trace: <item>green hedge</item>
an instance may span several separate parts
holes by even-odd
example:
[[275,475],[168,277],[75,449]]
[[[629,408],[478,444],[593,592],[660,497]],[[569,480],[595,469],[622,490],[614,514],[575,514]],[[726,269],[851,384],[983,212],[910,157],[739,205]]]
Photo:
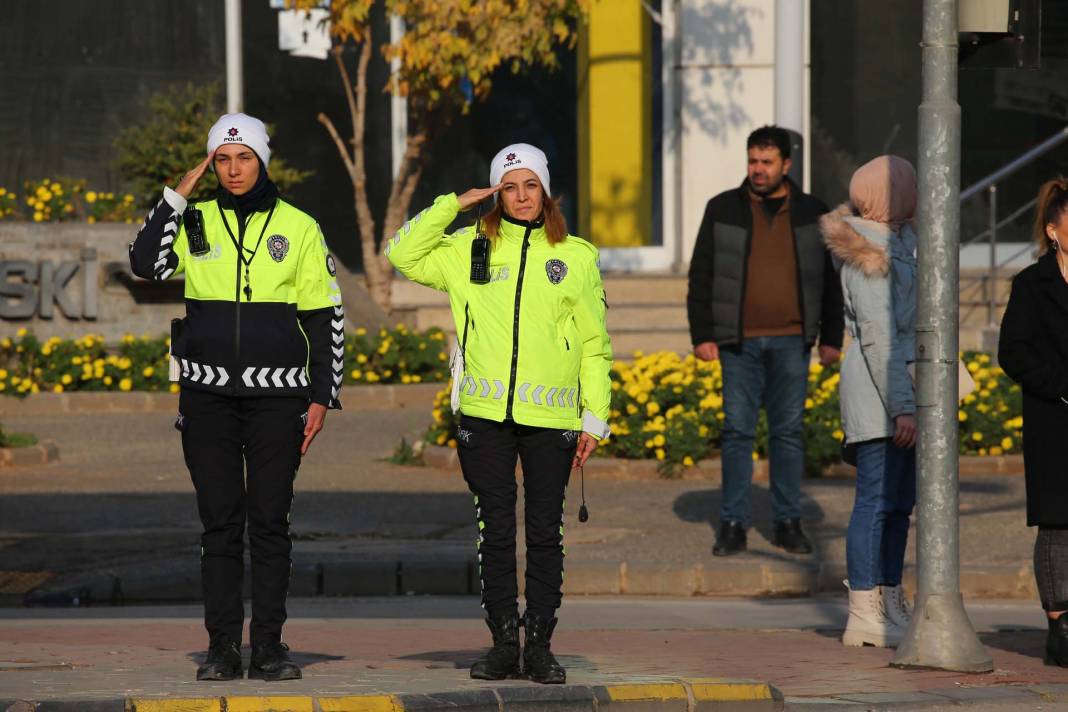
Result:
[[[117,344],[107,344],[101,336],[89,335],[74,339],[51,338],[43,341],[22,328],[14,338],[0,338],[0,395],[23,396],[41,392],[92,391],[178,391],[178,385],[168,381],[168,339],[161,336],[124,336]],[[448,376],[448,358],[445,334],[439,328],[415,333],[399,323],[394,329],[382,329],[372,334],[362,327],[347,336],[345,352],[345,383],[411,383],[444,381]]]

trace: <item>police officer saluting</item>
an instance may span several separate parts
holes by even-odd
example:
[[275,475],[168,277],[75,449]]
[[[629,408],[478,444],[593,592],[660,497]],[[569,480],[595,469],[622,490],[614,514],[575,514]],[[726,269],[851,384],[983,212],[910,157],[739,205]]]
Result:
[[[300,668],[290,660],[281,637],[291,565],[289,523],[294,481],[301,458],[323,426],[328,408],[340,408],[344,319],[334,266],[316,220],[282,200],[268,174],[270,151],[264,123],[244,114],[223,115],[208,134],[206,159],[184,176],[176,189],[165,188],[163,197],[149,213],[130,250],[131,269],[137,276],[158,281],[184,274],[186,317],[172,326],[172,376],[181,386],[178,427],[203,526],[201,561],[206,627],[211,641],[206,661],[197,671],[197,680],[228,680],[241,677],[243,540],[247,520],[250,548],[252,596],[250,678],[277,680],[301,678]],[[209,167],[215,171],[220,185],[213,199],[191,205],[187,202]]]
[[[472,678],[501,679],[522,673],[538,683],[564,683],[566,674],[549,649],[562,587],[564,495],[571,469],[582,465],[609,431],[611,347],[605,326],[606,301],[594,245],[568,233],[564,217],[551,197],[547,159],[541,150],[525,143],[503,148],[491,162],[490,187],[442,196],[398,231],[387,247],[388,258],[403,274],[416,282],[448,292],[459,341],[453,364],[453,407],[462,413],[456,439],[463,475],[473,494],[479,531],[478,548],[483,604],[494,647],[471,667]],[[525,635],[521,670],[516,570],[516,457],[523,466],[526,546]],[[496,195],[497,203],[477,224],[446,237],[444,233],[460,212]]]

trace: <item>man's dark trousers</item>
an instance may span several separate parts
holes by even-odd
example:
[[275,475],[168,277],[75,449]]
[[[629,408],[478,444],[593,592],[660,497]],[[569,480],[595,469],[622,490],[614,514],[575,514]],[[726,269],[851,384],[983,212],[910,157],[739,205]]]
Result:
[[234,397],[183,389],[180,396],[179,421],[185,459],[195,487],[200,518],[203,526],[201,564],[206,627],[213,642],[223,635],[240,644],[244,614],[242,599],[244,533],[247,521],[250,549],[252,604],[250,643],[255,647],[280,640],[291,568],[290,512],[308,404],[307,399],[288,397]]
[[553,617],[560,604],[563,575],[563,517],[564,497],[577,444],[578,432],[520,425],[511,421],[497,422],[462,415],[457,433],[458,453],[465,479],[474,495],[479,531],[478,548],[483,607],[494,617],[518,612],[516,549],[517,457],[522,461],[525,510],[526,561],[525,592],[528,612],[548,618]]

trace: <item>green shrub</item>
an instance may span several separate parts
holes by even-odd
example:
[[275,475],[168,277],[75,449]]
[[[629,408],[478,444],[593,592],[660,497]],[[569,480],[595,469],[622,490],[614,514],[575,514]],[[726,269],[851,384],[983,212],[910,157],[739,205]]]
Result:
[[[42,341],[25,329],[20,329],[15,338],[0,338],[0,395],[23,396],[39,392],[98,391],[178,391],[178,385],[168,380],[168,360],[169,338],[125,335],[117,344],[106,344],[101,336],[89,335],[74,339],[52,338]],[[358,329],[346,339],[345,382],[351,384],[440,382],[448,378],[448,360],[445,335],[439,328],[413,333],[402,324],[391,330],[382,329],[372,336],[363,328]]]
[[[121,132],[114,143],[118,153],[115,165],[139,208],[146,210],[158,201],[163,186],[176,186],[183,175],[199,164],[206,157],[206,140],[209,129],[225,111],[220,82],[199,85],[189,84],[173,86],[149,97],[142,122],[130,125]],[[269,169],[271,178],[281,191],[302,182],[314,173],[289,167],[284,160],[273,152]],[[193,200],[209,198],[218,185],[212,173],[212,179],[201,180]],[[273,131],[268,124],[268,134]]]

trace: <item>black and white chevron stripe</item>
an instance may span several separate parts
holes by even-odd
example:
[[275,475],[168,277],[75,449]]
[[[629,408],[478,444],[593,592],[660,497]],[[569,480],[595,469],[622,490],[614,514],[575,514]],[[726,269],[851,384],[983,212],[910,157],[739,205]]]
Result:
[[182,377],[188,381],[205,385],[224,386],[229,382],[230,376],[226,369],[221,366],[214,366],[206,364],[202,364],[179,357],[177,359],[180,365]]
[[174,268],[168,266],[173,250],[173,243],[176,238],[179,226],[180,213],[173,210],[162,198],[149,214],[146,223],[151,219],[156,210],[165,207],[171,211],[171,215],[164,224],[159,251],[154,267],[155,279],[162,281],[167,279],[174,273]]
[[344,353],[345,345],[344,324],[345,320],[343,307],[339,305],[333,308],[334,313],[331,322],[332,375],[331,392],[331,399],[335,405],[338,401],[344,373]]
[[286,368],[258,367],[247,367],[242,375],[242,380],[245,386],[251,388],[293,388],[309,386],[306,370],[300,367]]

